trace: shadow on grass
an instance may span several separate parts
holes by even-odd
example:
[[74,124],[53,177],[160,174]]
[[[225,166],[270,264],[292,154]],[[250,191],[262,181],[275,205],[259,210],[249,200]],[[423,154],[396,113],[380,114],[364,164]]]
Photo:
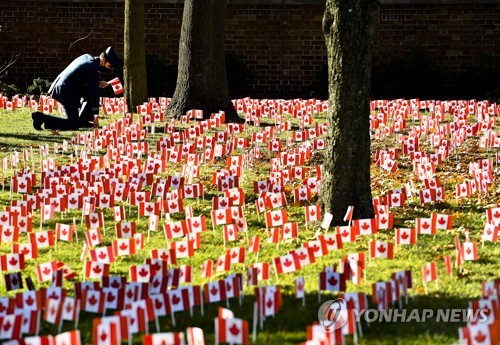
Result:
[[[428,318],[423,322],[414,318],[412,322],[390,322],[382,320],[373,321],[368,325],[363,315],[361,317],[363,336],[359,340],[359,344],[450,344],[457,341],[458,335],[458,328],[466,324],[462,322],[446,322],[437,319],[438,310],[442,308],[445,313],[450,309],[466,309],[468,300],[453,296],[426,296],[410,297],[408,305],[402,305],[407,319],[414,308],[421,319],[425,308],[428,316],[432,310],[433,316]],[[275,316],[266,319],[262,330],[258,328],[255,344],[299,344],[307,339],[307,326],[318,320],[318,309],[320,305],[330,299],[336,299],[335,295],[323,293],[321,302],[318,302],[318,295],[313,293],[307,294],[305,306],[289,291],[283,291],[283,306]],[[204,316],[201,316],[201,307],[195,307],[191,318],[189,311],[176,313],[175,318],[176,325],[173,327],[170,315],[159,318],[160,332],[185,332],[187,327],[199,327],[203,329],[205,334],[205,342],[209,344],[214,343],[214,321],[219,307],[228,307],[224,301],[217,303],[205,303],[204,308]],[[242,318],[248,321],[250,340],[252,331],[254,296],[246,295],[240,306],[237,298],[230,299],[229,306],[237,318]],[[92,343],[92,332],[82,331],[92,328],[92,319],[101,315],[86,313],[81,313],[79,327],[81,331],[82,343]],[[42,333],[49,333],[53,331],[50,325],[43,323]],[[142,340],[142,335],[134,335],[133,344],[140,344]],[[157,332],[155,322],[149,322],[150,333]],[[65,323],[63,330],[70,330],[74,326],[70,323]],[[352,336],[347,336],[347,344],[353,343]],[[375,308],[369,300],[369,308]],[[108,311],[106,315],[112,315],[113,311]]]
[[30,134],[8,133],[0,133],[0,147],[12,149],[12,144],[8,142],[8,139],[22,140],[26,141],[31,142],[35,141],[44,143],[51,142],[59,142],[67,136],[56,136],[51,134],[47,131],[39,131],[41,132]]

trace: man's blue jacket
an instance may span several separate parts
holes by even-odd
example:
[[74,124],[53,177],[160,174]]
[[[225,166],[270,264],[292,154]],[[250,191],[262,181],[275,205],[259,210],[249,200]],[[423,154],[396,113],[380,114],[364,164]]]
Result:
[[84,54],[76,59],[61,72],[52,84],[49,90],[49,94],[55,99],[62,104],[78,108],[82,96],[87,102],[86,107],[90,109],[91,114],[99,114],[99,97],[100,59],[89,54]]

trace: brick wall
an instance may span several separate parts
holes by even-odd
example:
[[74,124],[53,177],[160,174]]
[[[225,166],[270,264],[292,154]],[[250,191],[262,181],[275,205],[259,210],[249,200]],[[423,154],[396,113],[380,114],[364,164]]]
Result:
[[[283,7],[280,0],[228,0],[226,15],[226,49],[236,52],[256,76],[247,86],[245,92],[256,97],[285,97],[308,96],[312,88],[316,88],[322,69],[326,64],[326,53],[321,26],[324,2],[319,0],[285,0]],[[20,55],[3,80],[25,88],[36,77],[52,80],[73,58],[85,52],[97,54],[108,45],[113,45],[122,56],[124,0],[91,0],[53,1],[3,0],[0,5],[0,66],[14,54]],[[426,52],[444,75],[438,93],[451,95],[456,91],[460,73],[482,54],[500,57],[500,5],[494,1],[458,3],[453,4],[422,0],[407,4],[388,0],[382,2],[379,23],[374,44],[374,72],[383,71],[394,58],[402,56],[417,48]],[[146,54],[158,56],[165,64],[176,67],[183,3],[176,0],[151,0],[146,3]],[[76,41],[88,35],[84,40]]]

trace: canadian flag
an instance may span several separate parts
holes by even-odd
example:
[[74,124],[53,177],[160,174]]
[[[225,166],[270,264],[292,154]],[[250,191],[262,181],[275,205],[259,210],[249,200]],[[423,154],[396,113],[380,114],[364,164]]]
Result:
[[354,242],[356,241],[356,229],[352,226],[337,226],[336,229],[336,234],[340,235],[343,243]]
[[[41,311],[35,310],[24,310],[22,313],[22,320],[21,333],[24,334],[35,334],[39,331],[40,317]],[[26,336],[24,339],[26,344],[27,343],[28,343]]]
[[356,233],[360,235],[365,235],[374,234],[378,232],[378,226],[377,222],[375,218],[371,218],[369,219],[359,219],[353,220],[353,225],[356,230]]
[[281,226],[286,223],[288,222],[288,218],[287,211],[284,209],[280,210],[274,210],[266,213],[265,216],[266,223],[266,227],[274,227]]
[[372,298],[373,302],[377,305],[377,310],[383,310],[387,309],[392,301],[392,286],[391,282],[377,282],[372,284]]
[[328,248],[326,242],[322,241],[318,236],[318,240],[309,241],[304,243],[303,242],[303,247],[310,248],[311,248],[314,254],[315,258],[318,258],[324,256],[328,254]]
[[130,281],[136,282],[140,282],[149,283],[151,278],[151,265],[147,264],[143,264],[141,265],[133,265],[129,267],[129,271]]
[[2,321],[2,324],[0,328],[0,339],[21,339],[21,333],[22,327],[23,317],[22,313],[13,313],[7,314],[1,317]]
[[16,272],[14,273],[8,273],[4,275],[4,278],[6,286],[6,290],[9,291],[21,289],[23,288],[23,284],[21,272]]
[[41,219],[42,221],[52,219],[54,218],[55,208],[52,204],[47,204],[49,205],[43,205],[42,211],[41,214]]
[[56,236],[57,240],[61,240],[65,241],[70,242],[72,241],[74,228],[72,225],[68,224],[64,224],[56,223]]
[[500,227],[495,225],[491,223],[485,223],[484,226],[482,238],[485,241],[497,242],[499,233],[500,231]]
[[43,320],[50,323],[55,324],[59,324],[61,320],[62,306],[62,301],[58,299],[48,298],[45,302],[45,307],[43,316]]
[[173,313],[181,311],[188,310],[190,306],[189,299],[189,291],[186,289],[176,288],[178,289],[173,289],[167,290],[168,299],[171,313]]
[[194,249],[191,241],[184,241],[170,242],[170,249],[174,249],[176,258],[185,258],[190,257],[194,255]]
[[372,258],[381,258],[392,259],[393,257],[393,250],[394,244],[390,242],[380,241],[371,241],[370,243],[369,250],[371,259]]
[[311,206],[307,206],[304,208],[305,212],[305,221],[307,222],[316,221],[320,221],[321,219],[321,210],[319,205],[309,205]]
[[211,278],[213,273],[213,260],[209,259],[207,259],[207,260],[203,262],[201,269],[201,273],[200,273],[202,278]]
[[321,242],[323,244],[321,245],[326,247],[326,251],[329,252],[333,250],[338,250],[343,248],[342,241],[342,236],[339,234],[328,234],[326,235],[322,235],[318,236],[318,238]]
[[102,239],[99,227],[94,229],[88,230],[85,233],[86,241],[87,245],[91,247],[101,244],[102,240]]
[[227,224],[231,223],[233,218],[232,215],[231,209],[220,209],[216,210],[213,210],[211,213],[213,226],[215,226]]
[[223,225],[223,234],[224,242],[235,241],[239,240],[238,239],[238,233],[237,228],[235,224],[225,224],[227,225]]
[[462,250],[465,262],[466,261],[470,261],[477,260],[478,258],[478,250],[477,243],[473,242],[465,242],[463,243],[462,244]]
[[500,226],[500,207],[492,207],[488,209],[487,208],[486,213],[488,223],[491,223],[495,225],[496,226]]
[[171,332],[165,332],[163,333],[155,333],[151,334],[143,335],[142,342],[143,345],[184,345],[184,333],[180,332],[181,333]]
[[211,282],[207,284],[204,285],[204,292],[205,300],[210,303],[219,302],[227,299],[226,292],[226,284],[224,280],[218,280],[220,281]]
[[477,345],[491,345],[498,344],[500,340],[498,332],[498,320],[492,324],[484,323],[470,324],[464,327],[459,328],[459,332],[460,344]]
[[168,214],[184,212],[183,202],[182,199],[178,198],[176,199],[171,199],[163,201],[162,205],[164,213]]
[[423,234],[432,235],[436,234],[436,227],[434,223],[431,218],[417,218],[415,222],[415,228],[417,232],[417,234]]
[[295,296],[297,299],[301,299],[305,298],[305,286],[304,277],[300,276],[302,277],[297,277],[295,281]]
[[19,227],[18,227],[14,225],[0,225],[0,242],[3,243],[17,243],[19,240],[20,231]]
[[114,256],[124,256],[131,255],[136,253],[135,239],[133,238],[123,239],[125,238],[117,238],[119,239],[114,239],[112,243],[113,252]]
[[[130,334],[128,324],[128,316],[118,315],[107,316],[100,318],[93,318],[93,326],[92,333],[96,336],[100,333],[102,336],[103,331],[106,331],[106,334],[111,336],[106,336],[106,341],[113,335],[118,339],[116,340],[119,344],[122,340],[128,339]],[[98,328],[98,326],[102,324],[109,324],[113,325],[116,332],[114,332],[112,327],[102,328],[104,327]]]
[[259,262],[257,263],[251,264],[250,267],[256,269],[256,278],[255,278],[257,282],[266,281],[269,279],[269,263],[267,262]]
[[376,222],[377,220],[377,225],[378,229],[392,229],[393,225],[393,223],[394,215],[390,213],[385,213],[387,214],[379,214],[375,216]]
[[324,329],[325,325],[320,325],[318,321],[312,325],[307,326],[307,341],[301,344],[304,345],[313,345],[336,344],[345,344],[345,338],[342,328],[338,328],[330,332],[331,329],[329,328],[336,326],[336,322],[333,326],[328,326],[327,331],[326,333]]
[[444,214],[432,213],[431,218],[431,220],[436,230],[451,230],[453,225],[453,216],[451,215]]
[[85,220],[87,229],[93,229],[101,227],[105,226],[104,225],[104,217],[103,213],[99,212],[100,213],[91,213],[87,215],[85,215]]
[[204,334],[202,329],[197,327],[188,327],[186,330],[187,337],[188,343],[190,345],[205,345]]
[[114,262],[115,258],[112,246],[105,246],[107,247],[102,247],[91,249],[89,250],[90,260],[95,262],[108,263],[108,264]]
[[150,252],[150,257],[153,259],[159,259],[166,262],[167,264],[171,265],[175,265],[176,261],[175,250],[171,249],[152,249]]
[[157,202],[139,202],[139,216],[159,215],[160,214],[161,204]]
[[38,249],[51,247],[54,246],[54,232],[50,230],[46,230],[48,231],[34,232],[33,232],[29,234],[31,243],[35,244]]
[[[17,293],[15,299],[16,305],[20,308],[31,311],[37,311],[42,310],[43,306],[41,305],[42,301],[41,290],[30,290]],[[6,305],[1,308],[7,309]]]
[[81,345],[81,339],[80,332],[77,328],[77,330],[74,330],[58,334],[53,337],[54,345]]
[[105,303],[104,295],[101,290],[94,290],[88,289],[83,291],[81,302],[81,309],[86,312],[97,313],[102,313],[104,309],[104,301]]
[[250,253],[258,253],[260,249],[260,237],[256,235],[249,238],[248,251]]
[[428,283],[429,282],[434,281],[438,279],[436,262],[430,262],[426,263],[423,269],[422,275],[424,284]]
[[299,259],[300,266],[303,267],[305,266],[316,262],[315,257],[315,251],[313,248],[309,247],[303,247],[301,248],[293,250],[292,251],[291,249],[289,253],[295,256]]
[[117,239],[118,238],[129,238],[133,237],[136,232],[137,227],[135,222],[121,222],[115,224],[115,230]]
[[175,222],[165,223],[164,226],[164,233],[167,240],[184,237],[188,232],[188,228],[185,220],[180,220]]
[[280,308],[283,304],[282,298],[281,291],[279,286],[267,286],[263,287],[257,287],[255,290],[255,297],[261,317],[264,318],[268,316],[273,316],[277,314]]
[[78,314],[79,316],[80,306],[80,300],[73,297],[68,296],[64,296],[63,302],[61,310],[61,318],[62,320],[73,321],[77,320]]
[[118,95],[124,92],[124,89],[118,77],[116,77],[109,81],[108,82],[109,86],[110,84],[112,88],[115,95]]
[[24,270],[25,268],[25,261],[24,254],[16,253],[8,253],[10,254],[5,254],[0,256],[0,267],[2,271],[13,271]]
[[39,282],[42,282],[51,280],[53,275],[53,272],[57,270],[57,262],[55,261],[50,261],[36,266],[36,272]]
[[248,322],[244,320],[237,318],[230,318],[226,319],[219,317],[215,319],[215,323],[216,343],[222,343],[237,344],[248,345]]
[[125,208],[123,205],[113,206],[113,214],[114,220],[115,222],[119,222],[125,220],[126,220],[126,215]]
[[109,275],[109,264],[90,261],[85,261],[84,266],[84,277],[87,279],[102,279],[102,277]]
[[395,232],[396,242],[397,245],[412,245],[416,243],[416,232],[414,228],[397,228]]
[[289,273],[294,272],[301,269],[300,262],[300,261],[296,255],[291,254],[287,254],[282,256],[273,258],[274,265],[276,270],[277,274]]
[[120,345],[120,340],[119,329],[115,323],[94,321],[93,331],[94,341],[94,345]]
[[189,233],[197,233],[201,232],[206,231],[206,217],[203,215],[199,216],[193,217],[186,219],[186,223],[188,228]]
[[296,222],[289,222],[284,224],[283,225],[281,231],[283,239],[290,239],[297,238],[298,236],[298,223]]
[[319,273],[319,291],[346,291],[346,286],[345,275],[342,273],[336,272],[332,269],[327,267],[325,270]]

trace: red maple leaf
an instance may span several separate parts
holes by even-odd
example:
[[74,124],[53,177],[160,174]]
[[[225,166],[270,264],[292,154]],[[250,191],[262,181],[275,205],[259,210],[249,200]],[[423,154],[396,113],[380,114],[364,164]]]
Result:
[[234,324],[229,328],[230,333],[234,336],[236,336],[240,333],[240,329]]
[[148,272],[144,267],[138,272],[139,276],[144,277],[146,277],[148,274]]
[[486,339],[486,335],[481,332],[481,331],[480,329],[474,338],[477,342],[481,343],[485,341]]
[[89,298],[91,299],[88,299],[88,303],[93,306],[94,305],[98,302],[97,298],[93,295]]
[[338,282],[338,280],[334,277],[336,276],[331,276],[330,278],[329,276],[328,283],[328,284],[332,286],[336,286]]
[[383,244],[381,244],[377,247],[377,251],[379,251],[381,253],[385,253],[387,249]]

